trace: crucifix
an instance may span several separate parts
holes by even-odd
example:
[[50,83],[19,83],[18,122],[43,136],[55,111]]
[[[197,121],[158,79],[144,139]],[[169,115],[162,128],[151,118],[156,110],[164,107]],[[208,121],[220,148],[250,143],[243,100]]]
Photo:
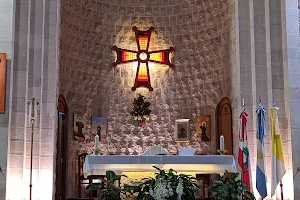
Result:
[[83,124],[80,117],[76,123],[77,128],[78,126],[78,137],[80,138],[84,138],[83,132],[84,124],[84,122]]
[[154,29],[152,26],[148,30],[144,31],[139,30],[134,26],[132,29],[135,33],[136,40],[138,49],[137,51],[133,50],[123,49],[113,46],[113,50],[117,52],[117,58],[113,65],[115,66],[119,64],[133,62],[138,62],[134,86],[132,87],[132,91],[135,91],[139,87],[145,87],[152,91],[153,91],[150,80],[149,67],[148,62],[156,63],[166,65],[173,67],[173,65],[170,60],[170,53],[174,51],[174,47],[170,47],[169,49],[153,51],[149,51],[149,46],[151,34]]
[[5,96],[6,88],[6,53],[0,53],[0,113],[4,113],[5,111],[5,102],[6,94]]

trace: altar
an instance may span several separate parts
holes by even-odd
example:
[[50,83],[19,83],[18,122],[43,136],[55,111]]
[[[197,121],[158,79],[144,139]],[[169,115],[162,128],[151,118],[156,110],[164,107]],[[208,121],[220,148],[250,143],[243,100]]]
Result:
[[153,172],[157,170],[153,166],[159,167],[161,169],[167,170],[172,169],[178,172],[192,172],[198,174],[218,174],[223,175],[225,171],[232,172],[237,172],[234,156],[230,155],[196,155],[188,156],[166,155],[144,155],[140,156],[118,155],[88,155],[85,160],[83,169],[85,177],[92,175],[105,175],[106,170],[111,170],[118,174],[122,174],[124,172]]

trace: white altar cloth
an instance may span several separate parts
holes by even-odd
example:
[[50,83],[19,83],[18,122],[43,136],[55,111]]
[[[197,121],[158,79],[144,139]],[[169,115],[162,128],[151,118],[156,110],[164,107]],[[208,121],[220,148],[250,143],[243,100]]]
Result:
[[106,170],[111,170],[120,175],[123,172],[141,172],[158,171],[152,167],[156,166],[162,169],[167,170],[172,169],[178,172],[194,172],[197,174],[218,174],[222,175],[226,170],[229,172],[237,172],[234,156],[230,155],[198,155],[188,156],[166,155],[137,156],[119,155],[88,155],[85,159],[85,161],[83,169],[85,177],[92,175],[105,175]]

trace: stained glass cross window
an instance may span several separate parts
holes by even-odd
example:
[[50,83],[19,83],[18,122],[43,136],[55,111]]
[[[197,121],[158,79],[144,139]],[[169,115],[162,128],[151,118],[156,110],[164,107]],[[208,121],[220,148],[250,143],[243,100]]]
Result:
[[137,51],[133,50],[123,49],[113,46],[113,50],[116,51],[117,55],[116,61],[112,64],[115,66],[119,64],[133,62],[138,62],[135,80],[134,86],[132,88],[133,92],[139,87],[145,87],[152,91],[154,90],[151,86],[149,70],[149,62],[167,65],[173,68],[173,65],[170,60],[170,53],[174,51],[174,47],[170,47],[169,49],[153,51],[149,51],[149,47],[151,36],[151,32],[155,29],[151,26],[148,30],[144,31],[139,30],[134,26],[132,30],[136,33],[135,34],[138,50]]

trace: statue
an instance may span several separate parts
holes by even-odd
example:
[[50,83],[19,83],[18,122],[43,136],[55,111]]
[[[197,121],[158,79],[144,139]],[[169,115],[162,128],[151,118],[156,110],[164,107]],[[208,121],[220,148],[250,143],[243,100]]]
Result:
[[100,141],[101,139],[101,127],[99,122],[97,125],[97,136],[98,134]]
[[178,136],[178,138],[183,138],[183,139],[187,137],[186,135],[186,131],[184,127],[182,126],[179,130],[180,132]]

